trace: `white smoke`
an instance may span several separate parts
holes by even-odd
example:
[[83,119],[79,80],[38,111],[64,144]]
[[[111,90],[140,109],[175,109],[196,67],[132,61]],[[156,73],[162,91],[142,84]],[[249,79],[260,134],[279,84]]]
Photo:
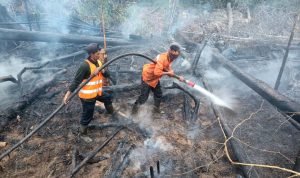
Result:
[[38,3],[43,13],[44,18],[48,21],[47,25],[51,28],[61,33],[67,34],[69,33],[69,29],[68,26],[72,12],[72,11],[70,8],[70,2],[66,1],[56,0],[52,0],[50,1],[43,1],[43,3],[41,3],[36,1],[35,3]]

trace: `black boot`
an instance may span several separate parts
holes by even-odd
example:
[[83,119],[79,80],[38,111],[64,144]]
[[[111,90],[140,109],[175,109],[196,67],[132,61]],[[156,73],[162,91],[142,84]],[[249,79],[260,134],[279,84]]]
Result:
[[138,112],[139,108],[139,104],[135,103],[134,104],[132,108],[131,114],[134,115],[136,115]]
[[154,98],[154,102],[153,113],[161,114],[165,113],[164,112],[160,110],[160,106],[161,100],[162,99]]
[[110,114],[113,121],[118,120],[117,113],[116,113],[112,104],[107,104],[109,105],[105,105],[106,110],[108,114]]
[[114,113],[114,109],[112,104],[107,104],[109,105],[105,105],[106,110],[108,114],[113,114]]

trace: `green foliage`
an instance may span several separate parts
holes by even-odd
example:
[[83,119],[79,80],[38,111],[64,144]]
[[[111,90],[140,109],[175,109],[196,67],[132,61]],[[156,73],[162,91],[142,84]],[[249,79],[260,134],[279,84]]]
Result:
[[101,15],[103,9],[104,18],[106,27],[109,28],[113,27],[121,23],[126,17],[127,16],[126,11],[127,4],[125,4],[121,1],[113,0],[80,0],[75,8],[76,11],[79,17],[83,20],[94,23],[99,24],[102,18]]

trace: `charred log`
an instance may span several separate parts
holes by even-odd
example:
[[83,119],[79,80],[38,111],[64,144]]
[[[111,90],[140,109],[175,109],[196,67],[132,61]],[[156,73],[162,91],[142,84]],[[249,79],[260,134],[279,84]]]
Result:
[[215,50],[213,54],[213,58],[221,64],[225,66],[229,71],[244,83],[256,92],[262,97],[268,101],[271,104],[276,107],[283,112],[289,115],[296,121],[300,124],[300,115],[295,113],[297,113],[300,111],[300,104],[283,95],[276,91],[271,87],[262,81],[255,78],[250,75],[245,73],[235,65],[228,60],[222,55]]
[[[45,32],[36,32],[19,30],[7,29],[0,28],[0,39],[4,40],[25,41],[34,41],[49,42],[70,43],[82,44],[93,43],[103,43],[103,38],[101,37],[88,36],[78,35],[73,35],[61,34]],[[121,45],[127,45],[131,44],[130,42],[125,40],[119,39],[106,38],[107,44],[112,46]]]

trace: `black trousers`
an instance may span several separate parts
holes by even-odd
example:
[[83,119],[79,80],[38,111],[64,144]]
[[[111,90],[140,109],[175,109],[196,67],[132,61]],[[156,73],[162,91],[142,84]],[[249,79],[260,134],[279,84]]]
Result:
[[137,100],[136,100],[135,104],[138,105],[144,104],[147,100],[149,96],[151,90],[153,92],[154,96],[154,106],[159,108],[162,98],[162,92],[160,82],[158,82],[157,86],[154,88],[150,86],[142,80],[141,85],[141,93]]
[[86,99],[80,99],[82,104],[82,111],[80,123],[82,125],[88,125],[91,121],[93,117],[96,100],[104,103],[106,109],[107,108],[111,105],[112,105],[112,98],[113,98],[112,94],[111,94],[104,92],[103,91],[102,96],[98,96],[94,99],[84,100]]

